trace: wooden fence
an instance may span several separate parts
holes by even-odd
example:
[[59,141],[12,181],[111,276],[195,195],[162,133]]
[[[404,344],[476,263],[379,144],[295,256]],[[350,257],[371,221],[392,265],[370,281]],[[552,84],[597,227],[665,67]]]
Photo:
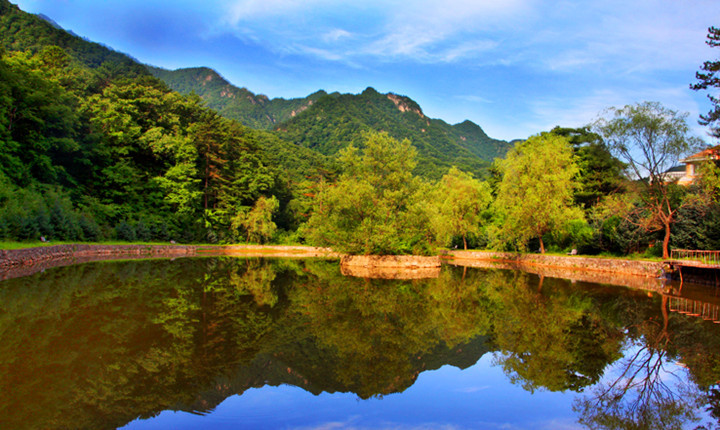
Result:
[[679,261],[684,260],[699,262],[711,266],[716,266],[720,267],[720,251],[691,250],[677,249],[673,249],[671,252],[671,260]]

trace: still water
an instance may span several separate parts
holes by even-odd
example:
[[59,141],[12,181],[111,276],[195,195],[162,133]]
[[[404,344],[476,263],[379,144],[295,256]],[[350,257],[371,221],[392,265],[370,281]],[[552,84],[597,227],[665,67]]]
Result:
[[537,276],[517,271],[444,267],[437,279],[402,281],[343,277],[336,261],[224,258],[213,258],[94,263],[46,270],[42,273],[0,282],[0,429],[73,429],[77,428],[178,429],[204,428],[215,429],[432,429],[717,428],[720,417],[720,326],[694,308],[717,309],[718,302],[713,287],[691,300],[655,293]]

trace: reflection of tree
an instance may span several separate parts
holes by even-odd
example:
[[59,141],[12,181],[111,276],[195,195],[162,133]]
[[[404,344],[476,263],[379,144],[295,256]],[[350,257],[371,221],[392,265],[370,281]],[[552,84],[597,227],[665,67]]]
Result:
[[[696,384],[689,382],[679,374],[674,363],[687,347],[676,344],[675,339],[687,338],[687,317],[680,317],[673,325],[667,310],[667,296],[662,296],[660,314],[637,308],[627,316],[634,320],[628,330],[628,354],[617,364],[617,374],[593,388],[592,395],[575,400],[574,408],[580,415],[580,422],[592,429],[665,429],[681,428],[688,423],[698,420],[697,409],[708,400]],[[675,336],[682,333],[681,337]]]
[[493,332],[495,342],[500,350],[496,359],[514,383],[521,383],[525,389],[532,391],[539,388],[545,388],[552,391],[565,390],[580,390],[598,380],[607,364],[617,358],[622,332],[608,325],[593,307],[593,303],[588,295],[582,295],[575,289],[569,288],[566,281],[539,278],[522,272],[496,272],[488,281],[488,294],[492,301],[495,321]]
[[362,398],[401,390],[410,385],[424,368],[437,368],[456,357],[459,363],[474,363],[486,350],[479,335],[489,316],[477,309],[483,299],[476,285],[449,272],[433,282],[366,281],[341,277],[336,262],[301,262],[224,258],[190,260],[117,262],[63,268],[4,282],[0,288],[0,420],[8,428],[115,428],[138,416],[147,417],[165,409],[210,410],[227,396],[264,385],[290,383],[313,391],[356,391]]
[[164,409],[209,411],[230,395],[266,385],[293,384],[314,393],[352,391],[362,398],[402,391],[413,383],[420,372],[450,363],[463,367],[475,363],[493,341],[500,348],[503,368],[514,378],[530,389],[577,390],[598,379],[604,367],[616,358],[624,336],[636,343],[653,338],[655,358],[661,352],[663,361],[680,356],[703,391],[716,386],[720,367],[720,334],[693,320],[670,314],[666,320],[656,306],[612,292],[604,295],[574,288],[567,282],[508,272],[444,268],[439,278],[419,281],[368,280],[342,277],[335,261],[210,258],[169,261],[116,262],[63,268],[0,283],[0,423],[7,428],[98,428],[119,426],[138,416],[151,416]]
[[318,276],[296,286],[289,293],[293,306],[307,322],[308,329],[319,349],[334,355],[334,359],[325,365],[330,371],[330,376],[340,383],[337,389],[353,391],[363,398],[400,391],[412,384],[422,368],[417,359],[442,343],[450,348],[459,343],[466,342],[480,334],[487,316],[473,305],[480,301],[478,287],[470,284],[461,289],[458,279],[447,271],[438,279],[411,282],[392,280],[362,279],[342,276],[336,264],[330,265],[316,264],[310,270]]

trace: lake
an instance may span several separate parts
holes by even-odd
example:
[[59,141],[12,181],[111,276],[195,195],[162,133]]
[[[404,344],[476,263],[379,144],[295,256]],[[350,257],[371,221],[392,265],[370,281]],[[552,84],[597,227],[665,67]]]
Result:
[[185,259],[100,262],[50,269],[30,276],[0,281],[0,429],[192,429],[439,429],[719,428],[720,413],[720,326],[717,311],[720,300],[713,286],[666,294],[544,277],[518,271],[443,266],[438,278],[406,281],[344,277],[336,260],[214,257]]

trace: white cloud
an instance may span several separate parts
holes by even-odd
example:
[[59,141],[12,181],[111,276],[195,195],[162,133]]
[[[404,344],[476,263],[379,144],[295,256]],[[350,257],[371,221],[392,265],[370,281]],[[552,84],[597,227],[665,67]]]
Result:
[[638,88],[632,91],[624,88],[596,90],[588,95],[582,96],[549,97],[529,102],[529,110],[526,121],[520,123],[520,128],[527,130],[531,133],[549,130],[555,126],[580,127],[594,122],[607,108],[614,107],[620,108],[626,105],[644,101],[658,101],[666,107],[682,113],[689,113],[687,120],[689,127],[699,136],[704,136],[704,129],[697,124],[698,107],[687,87],[659,87],[655,88]]
[[[252,39],[279,52],[285,52],[288,46],[301,41],[303,45],[324,49],[320,51],[305,49],[308,54],[319,53],[321,59],[347,60],[358,57],[377,57],[386,61],[411,59],[422,62],[451,62],[474,57],[497,47],[497,41],[482,35],[509,19],[514,22],[527,11],[535,0],[510,0],[502,2],[493,1],[449,0],[445,2],[422,0],[408,2],[372,0],[359,5],[349,5],[329,0],[309,0],[304,2],[288,0],[236,0],[227,2],[226,11],[220,23],[245,39]],[[333,50],[333,55],[328,55],[327,49]]]
[[341,29],[332,29],[323,35],[322,38],[325,42],[337,42],[343,39],[353,38],[353,34],[345,30]]
[[442,63],[470,60],[482,65],[503,64],[533,64],[555,72],[569,72],[598,67],[607,72],[628,73],[684,66],[705,54],[703,42],[707,26],[720,10],[711,0],[699,0],[690,7],[686,3],[663,0],[640,0],[632,3],[625,0],[552,2],[539,0],[449,0],[442,2],[431,0],[391,1],[369,0],[358,5],[329,0],[226,0],[222,23],[244,37],[282,53],[296,42],[315,49],[306,49],[305,53],[325,60],[346,61],[372,57],[386,61],[414,61],[428,63]]

